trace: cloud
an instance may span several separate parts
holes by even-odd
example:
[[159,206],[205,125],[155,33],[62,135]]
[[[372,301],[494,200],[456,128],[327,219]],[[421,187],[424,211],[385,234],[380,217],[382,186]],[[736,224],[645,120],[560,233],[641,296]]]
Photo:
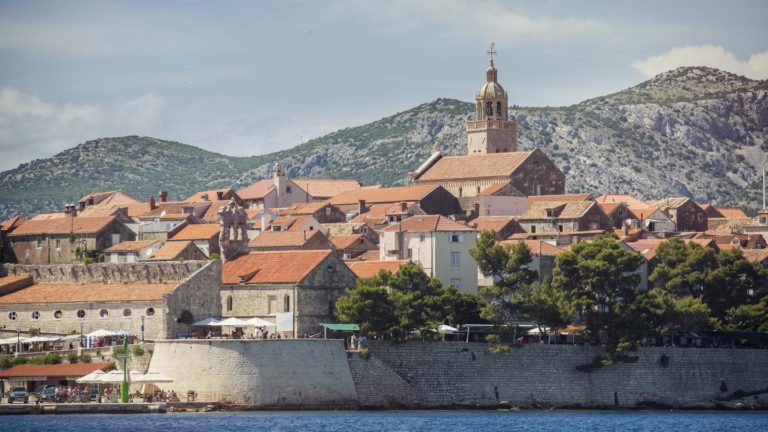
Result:
[[610,30],[610,25],[595,19],[587,18],[560,17],[544,15],[532,15],[514,11],[505,3],[494,1],[460,0],[425,0],[416,2],[401,0],[387,2],[355,2],[351,4],[345,3],[343,10],[334,9],[334,13],[340,15],[351,14],[363,17],[381,31],[392,33],[404,33],[427,28],[444,37],[480,39],[487,41],[504,41],[508,44],[534,40],[569,40],[575,37],[607,34]]
[[162,123],[165,100],[160,96],[150,93],[131,100],[119,101],[110,105],[79,104],[69,103],[58,105],[9,87],[0,88],[0,153],[3,157],[0,161],[0,169],[8,169],[22,162],[41,157],[48,157],[85,140],[105,136],[112,136],[134,134],[150,134],[157,131]]
[[693,46],[675,47],[662,54],[635,61],[631,64],[634,68],[647,77],[652,77],[658,74],[683,66],[706,66],[720,69],[745,76],[754,79],[768,79],[768,51],[752,54],[748,60],[742,62],[732,53],[720,46],[712,45],[702,45],[700,46]]

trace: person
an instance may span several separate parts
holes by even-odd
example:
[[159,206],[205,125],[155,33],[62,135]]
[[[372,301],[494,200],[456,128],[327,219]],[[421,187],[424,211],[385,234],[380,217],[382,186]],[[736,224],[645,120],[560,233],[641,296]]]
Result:
[[210,339],[212,338],[212,334],[211,330],[209,330],[206,335],[206,339]]
[[350,349],[353,350],[357,350],[358,341],[357,336],[357,335],[353,333],[351,336],[350,341]]

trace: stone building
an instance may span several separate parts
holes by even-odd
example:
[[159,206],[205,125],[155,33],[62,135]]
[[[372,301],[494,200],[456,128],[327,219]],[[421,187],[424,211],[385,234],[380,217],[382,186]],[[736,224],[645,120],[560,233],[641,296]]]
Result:
[[192,241],[207,257],[214,253],[221,253],[219,240],[220,232],[220,226],[213,224],[188,224],[169,238],[169,242],[180,241]]
[[418,185],[412,186],[386,188],[378,187],[367,187],[342,193],[332,198],[329,202],[351,216],[365,213],[369,210],[369,206],[383,204],[400,206],[402,202],[409,206],[413,203],[417,204],[420,210],[427,214],[453,215],[461,212],[461,207],[457,199],[440,185]]
[[148,260],[162,245],[162,241],[158,240],[145,240],[143,241],[128,241],[122,242],[109,248],[104,251],[106,262],[114,263],[135,262],[141,260]]
[[427,274],[438,279],[446,285],[452,285],[463,292],[477,292],[477,265],[469,253],[470,249],[474,247],[477,234],[472,228],[439,215],[424,215],[411,217],[382,230],[379,246],[380,260],[410,260],[420,265]]
[[223,307],[220,316],[244,318],[258,317],[274,323],[279,313],[291,313],[294,331],[285,332],[284,336],[298,336],[318,334],[322,331],[320,324],[326,322],[335,322],[334,312],[336,300],[344,294],[344,290],[355,286],[355,274],[330,250],[315,251],[283,251],[257,252],[245,254],[226,262],[223,267],[221,295],[220,300]]
[[707,228],[707,214],[700,206],[691,199],[687,197],[674,197],[647,203],[652,207],[656,207],[666,215],[675,223],[676,231],[682,232],[687,231],[705,231]]
[[80,217],[71,215],[64,217],[27,221],[8,235],[8,239],[11,243],[17,262],[24,264],[47,264],[70,263],[78,260],[78,251],[90,255],[102,252],[110,247],[125,241],[134,240],[136,236],[127,226],[114,217]]
[[172,242],[169,242],[161,247],[152,255],[150,259],[156,261],[169,261],[174,260],[178,261],[197,260],[206,260],[207,258],[205,254],[191,241],[176,241]]
[[23,224],[27,220],[21,216],[16,216],[9,219],[0,224],[0,262],[15,263],[16,259],[10,239],[8,237],[14,230]]
[[43,333],[62,334],[76,332],[85,334],[100,329],[114,330],[126,329],[140,335],[143,316],[145,339],[174,338],[189,332],[189,326],[196,317],[210,317],[220,313],[221,307],[218,291],[221,279],[221,263],[217,261],[188,261],[183,263],[175,262],[150,262],[117,264],[24,265],[4,265],[3,270],[8,276],[2,279],[28,275],[23,286],[15,285],[11,289],[0,287],[0,327],[24,332],[31,328],[39,328]]
[[346,235],[333,235],[329,237],[329,241],[331,242],[336,253],[339,257],[345,260],[350,260],[355,259],[366,252],[375,250],[378,251],[378,246],[373,242],[361,234],[350,234]]
[[254,252],[296,250],[328,250],[332,249],[332,245],[327,236],[321,231],[266,231],[248,242],[247,249]]

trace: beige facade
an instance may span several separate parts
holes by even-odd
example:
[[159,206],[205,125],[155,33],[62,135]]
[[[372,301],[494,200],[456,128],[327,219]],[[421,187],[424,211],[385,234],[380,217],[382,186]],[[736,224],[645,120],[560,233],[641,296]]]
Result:
[[467,122],[468,154],[485,154],[490,153],[513,152],[517,151],[517,120],[509,118],[507,93],[498,82],[496,69],[491,58],[490,64],[486,72],[486,81],[476,95],[476,120]]

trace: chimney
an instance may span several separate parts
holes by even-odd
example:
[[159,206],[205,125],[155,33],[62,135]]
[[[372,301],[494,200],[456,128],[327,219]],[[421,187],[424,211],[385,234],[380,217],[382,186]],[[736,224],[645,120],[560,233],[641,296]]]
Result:
[[77,216],[77,207],[73,204],[66,204],[64,210],[65,215],[69,217],[73,217],[73,218]]
[[86,202],[84,201],[80,201],[79,203],[79,207],[80,211],[84,210],[86,206]]
[[625,221],[622,225],[623,235],[625,237],[627,237],[629,234],[629,224],[626,222]]
[[269,226],[267,221],[268,215],[268,214],[265,210],[262,214],[261,219],[261,231],[262,233],[266,231],[267,231],[268,226]]
[[224,192],[220,191],[218,191],[216,192],[217,196],[218,201],[219,200],[223,200],[224,198],[223,199]]
[[480,204],[478,203],[473,203],[473,211],[475,216],[478,217],[480,216]]
[[358,213],[361,214],[365,213],[366,209],[366,201],[362,199],[358,200]]
[[407,211],[408,204],[406,203],[408,202],[401,202],[400,205],[401,211],[403,212]]
[[167,202],[168,192],[166,191],[160,191],[159,194],[160,202]]
[[153,210],[157,208],[155,197],[151,196],[150,197],[148,200],[150,210]]

